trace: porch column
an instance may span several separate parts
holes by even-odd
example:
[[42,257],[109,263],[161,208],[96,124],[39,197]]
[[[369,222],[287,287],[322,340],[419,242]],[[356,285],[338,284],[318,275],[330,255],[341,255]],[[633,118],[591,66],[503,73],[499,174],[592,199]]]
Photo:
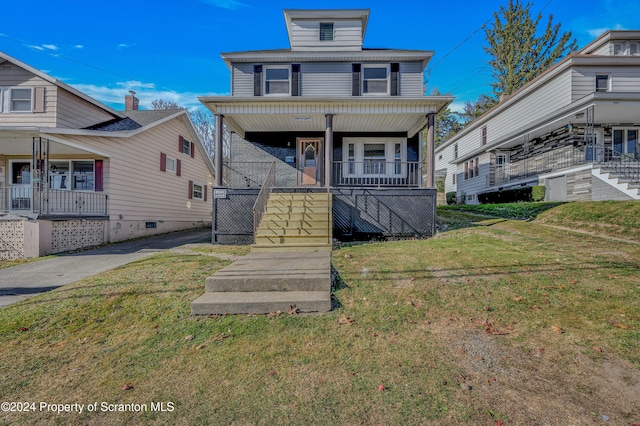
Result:
[[326,120],[325,143],[325,175],[325,187],[331,187],[332,167],[333,140],[333,126],[332,124],[333,114],[326,114]]
[[223,186],[223,115],[219,114],[215,114],[215,123],[216,127],[215,132],[215,156],[214,160],[215,172],[215,186],[219,187]]
[[435,187],[435,118],[435,113],[431,113],[427,115],[428,122],[427,127],[426,154],[427,158],[426,185],[429,189]]

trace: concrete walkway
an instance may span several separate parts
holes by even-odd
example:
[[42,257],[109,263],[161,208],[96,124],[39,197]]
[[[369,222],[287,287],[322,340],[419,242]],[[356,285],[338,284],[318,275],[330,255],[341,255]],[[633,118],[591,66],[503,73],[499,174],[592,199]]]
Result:
[[110,270],[153,254],[187,244],[194,243],[209,243],[211,239],[211,229],[205,228],[178,232],[127,242],[115,244],[99,248],[37,261],[8,268],[0,269],[0,308],[49,290]]

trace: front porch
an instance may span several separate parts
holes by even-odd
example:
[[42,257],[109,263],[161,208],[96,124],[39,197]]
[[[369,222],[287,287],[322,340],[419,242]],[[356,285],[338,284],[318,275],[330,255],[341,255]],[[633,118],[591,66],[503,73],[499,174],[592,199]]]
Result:
[[59,216],[72,217],[86,217],[91,216],[108,217],[108,195],[103,193],[63,190],[51,189],[41,184],[0,187],[0,215],[12,214],[33,217]]

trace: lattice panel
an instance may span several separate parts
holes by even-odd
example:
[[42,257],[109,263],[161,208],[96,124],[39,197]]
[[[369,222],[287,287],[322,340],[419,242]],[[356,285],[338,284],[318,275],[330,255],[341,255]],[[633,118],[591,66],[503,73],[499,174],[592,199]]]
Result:
[[50,253],[57,253],[87,247],[99,245],[104,243],[104,230],[105,222],[98,220],[65,220],[61,221],[56,221],[52,222],[52,244]]
[[0,260],[15,260],[25,258],[25,253],[24,248],[25,244],[24,233],[24,220],[0,220]]
[[227,199],[216,199],[214,205],[215,210],[214,212],[213,235],[214,243],[223,244],[253,244],[253,206],[258,194],[258,190],[229,190]]

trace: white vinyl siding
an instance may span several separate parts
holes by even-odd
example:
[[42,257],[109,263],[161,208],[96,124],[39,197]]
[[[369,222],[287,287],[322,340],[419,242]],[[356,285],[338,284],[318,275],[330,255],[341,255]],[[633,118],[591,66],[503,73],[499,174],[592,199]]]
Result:
[[286,96],[290,95],[291,89],[291,65],[281,65],[275,66],[267,66],[263,67],[262,78],[263,89],[262,92],[265,96]]
[[572,72],[572,79],[573,83],[572,94],[572,99],[576,100],[594,92],[596,75],[610,75],[609,88],[611,92],[640,92],[640,67],[610,67],[606,68],[598,67],[575,67]]
[[317,20],[295,19],[291,25],[291,46],[292,50],[332,50],[336,51],[343,50],[361,50],[363,41],[362,34],[362,24],[360,20],[334,20],[334,41],[320,41],[319,30],[320,32],[320,23],[326,23],[326,20]]
[[[56,114],[56,127],[69,128],[82,128],[101,123],[113,119],[114,116],[92,104],[61,88],[57,88]],[[47,92],[47,106],[49,106],[49,100],[50,92]]]
[[[29,72],[9,62],[0,64],[0,83],[2,104],[2,110],[0,114],[0,126],[4,125],[13,126],[30,126],[55,127],[55,120],[56,86]],[[35,87],[42,87],[45,91],[45,106],[44,113],[29,113],[21,112],[11,113],[10,104],[10,93],[11,88],[15,88],[19,89],[23,88],[28,89],[33,92]]]
[[232,96],[245,97],[254,96],[254,65],[249,63],[237,63],[232,65]]
[[[300,62],[300,72],[301,96],[351,96],[352,90],[352,62]],[[409,97],[424,96],[422,67],[420,62],[401,62],[399,79],[400,85],[399,95]],[[237,63],[232,66],[233,83],[232,96],[245,97],[251,97],[254,93],[254,85],[253,64],[243,63]],[[264,68],[272,66],[265,64],[263,70],[263,81],[264,79]],[[389,65],[385,62],[384,66]]]
[[[487,178],[490,168],[490,154],[486,153],[479,156],[469,160],[465,163],[461,164],[457,167],[458,172],[456,182],[457,180],[457,192],[475,196],[471,200],[466,199],[469,204],[478,204],[477,194],[487,191]],[[477,157],[478,163],[477,176],[474,169],[473,177],[464,178],[464,165],[468,163],[470,168],[472,163],[475,168],[475,161]]]

